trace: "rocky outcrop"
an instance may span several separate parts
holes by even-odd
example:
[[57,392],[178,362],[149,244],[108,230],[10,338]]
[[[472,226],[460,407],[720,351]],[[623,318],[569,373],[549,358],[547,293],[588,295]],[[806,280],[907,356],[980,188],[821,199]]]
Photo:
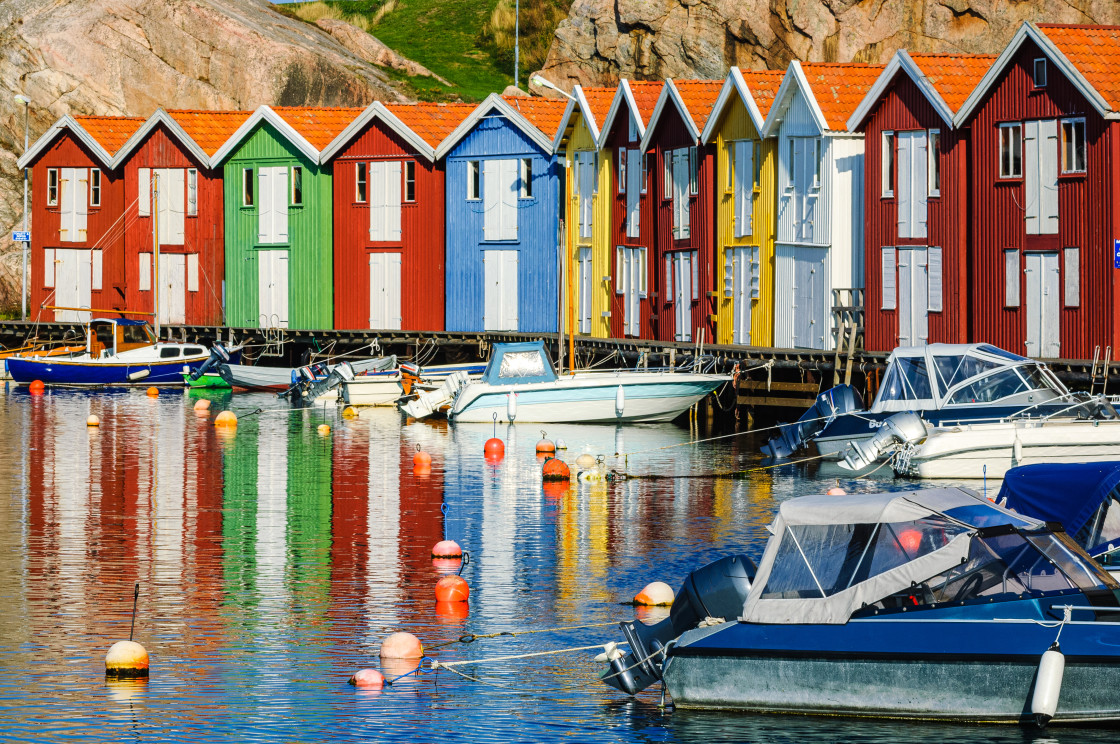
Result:
[[792,60],[885,62],[899,47],[921,52],[998,53],[1023,21],[1112,24],[1120,22],[1120,4],[1106,0],[1014,0],[745,0],[574,0],[567,19],[558,26],[542,75],[561,86],[614,84],[619,78],[656,79],[667,77],[723,78],[731,65],[755,69],[782,69]]
[[[276,12],[267,0],[0,0],[0,254],[11,250],[10,229],[21,217],[22,184],[14,162],[23,149],[23,106],[13,99],[20,92],[32,98],[30,124],[32,142],[63,114],[148,115],[157,108],[254,108],[264,103],[286,105],[365,105],[374,99],[405,100],[387,74],[319,28]],[[0,308],[11,306],[10,268],[11,258],[0,258]]]
[[325,18],[316,21],[316,25],[328,33],[346,48],[360,58],[371,64],[400,71],[412,76],[432,77],[448,87],[451,83],[419,63],[407,58],[393,50],[375,37],[356,27],[342,20]]

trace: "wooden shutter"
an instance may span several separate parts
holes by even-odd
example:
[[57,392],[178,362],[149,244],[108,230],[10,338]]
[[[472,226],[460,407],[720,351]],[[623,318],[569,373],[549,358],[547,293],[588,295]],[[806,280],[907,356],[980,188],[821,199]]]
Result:
[[914,321],[914,314],[915,310],[913,276],[916,251],[907,248],[897,251],[898,289],[898,329],[897,342],[899,346],[908,346],[916,344]]
[[152,253],[145,252],[139,254],[139,274],[138,278],[140,291],[150,291],[152,279]]
[[750,295],[751,299],[759,299],[761,290],[761,273],[760,248],[756,246],[749,249],[750,262],[751,262],[750,272],[751,290]]
[[56,258],[55,249],[48,248],[44,250],[44,269],[43,286],[47,288],[53,288],[55,285],[55,262]]
[[368,322],[370,328],[379,329],[387,328],[385,293],[387,280],[385,273],[385,253],[371,253],[368,260],[369,278],[369,303],[370,307]]
[[501,174],[500,189],[500,205],[501,209],[500,226],[501,233],[499,239],[506,240],[516,240],[518,236],[518,203],[519,159],[504,159],[499,161]]
[[892,246],[882,246],[881,251],[881,281],[882,295],[881,310],[895,310],[897,306],[897,292],[896,249]]
[[911,180],[910,196],[911,202],[911,220],[912,232],[911,237],[918,238],[927,237],[928,208],[928,144],[926,131],[910,132],[912,142],[911,151],[912,163],[910,168]]
[[614,284],[616,294],[623,294],[625,290],[625,247],[616,245],[615,256]]
[[394,330],[400,330],[402,326],[401,253],[388,253],[385,264],[387,285],[386,298],[386,315],[389,322],[388,328]]
[[272,206],[273,202],[272,175],[272,168],[261,167],[256,170],[258,178],[256,200],[258,207],[258,243],[275,243],[272,232]]
[[199,255],[195,253],[186,254],[186,287],[187,291],[197,292],[199,289]]
[[909,132],[901,132],[896,136],[897,148],[897,179],[895,192],[896,196],[898,237],[903,238],[913,238],[913,212],[912,201],[913,197],[912,188],[914,181],[912,174],[912,139]]
[[1024,180],[1024,196],[1025,230],[1028,235],[1040,234],[1041,194],[1041,174],[1039,132],[1039,121],[1034,120],[1025,122],[1023,130],[1025,155]]
[[60,186],[61,191],[60,208],[60,231],[59,240],[63,242],[75,242],[79,240],[74,226],[76,181],[76,169],[70,168],[62,168]]
[[501,231],[500,220],[501,200],[500,161],[494,159],[482,160],[482,181],[484,220],[484,240],[500,240]]
[[385,197],[383,209],[384,219],[384,240],[393,241],[401,241],[401,225],[402,167],[402,161],[391,161],[384,164],[384,193]]
[[595,179],[593,154],[589,152],[578,152],[577,156],[579,165],[580,189],[580,197],[579,206],[580,212],[579,221],[581,238],[591,237],[592,233],[593,211],[593,196],[595,188]]
[[87,239],[87,227],[89,184],[89,170],[85,168],[74,169],[76,181],[73,191],[74,207],[73,215],[74,227],[74,236],[72,240],[84,243]]
[[674,187],[675,163],[675,151],[671,150],[662,150],[663,174],[663,197],[666,199],[674,198],[676,192]]
[[699,264],[697,251],[692,251],[688,253],[688,258],[690,263],[691,275],[691,300],[695,301],[699,299]]
[[192,168],[187,170],[187,215],[193,216],[197,215],[198,191],[198,184],[197,179],[198,173],[197,169]]
[[928,310],[938,312],[943,311],[943,254],[941,246],[932,246],[928,248],[927,263],[928,289],[927,298]]
[[387,200],[386,185],[387,181],[386,177],[387,163],[382,161],[369,163],[367,175],[370,220],[369,229],[369,237],[371,242],[382,242],[387,240],[387,225],[386,206]]
[[138,173],[137,212],[139,216],[150,216],[151,196],[151,172],[149,168],[139,168]]
[[276,243],[287,243],[289,239],[288,230],[288,178],[289,172],[287,167],[280,166],[274,168],[272,185],[274,198],[273,205],[273,238]]
[[676,217],[674,221],[677,228],[675,238],[684,239],[690,236],[689,213],[689,191],[690,187],[689,164],[689,148],[682,148],[674,151],[674,210]]
[[738,141],[733,143],[731,150],[733,157],[729,165],[732,169],[732,196],[733,218],[733,235],[738,238],[749,234],[749,230],[744,230],[747,218],[746,213],[744,176],[746,167],[745,160],[746,149],[745,142]]
[[627,173],[627,218],[626,231],[627,237],[640,237],[640,207],[641,173],[640,162],[641,156],[639,150],[630,150],[630,155],[628,159],[629,167]]
[[1018,250],[1004,250],[1005,277],[1005,307],[1018,307],[1020,303],[1020,262]]
[[1059,229],[1058,172],[1058,124],[1056,120],[1038,121],[1039,173],[1039,234],[1057,234]]
[[1065,247],[1064,252],[1064,307],[1079,307],[1079,286],[1080,282],[1079,267],[1079,247]]
[[185,220],[186,198],[185,169],[179,168],[166,170],[168,217],[168,241],[162,241],[174,245],[183,245],[185,241]]
[[735,253],[735,249],[731,248],[724,248],[723,282],[725,298],[732,298],[735,294],[736,276]]
[[103,267],[103,250],[95,249],[90,251],[91,271],[91,291],[102,291]]

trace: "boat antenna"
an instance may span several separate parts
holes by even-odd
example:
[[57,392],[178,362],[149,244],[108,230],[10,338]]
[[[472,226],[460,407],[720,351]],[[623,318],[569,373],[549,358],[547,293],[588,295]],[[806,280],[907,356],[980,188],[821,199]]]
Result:
[[137,581],[134,588],[134,605],[132,613],[132,617],[129,639],[130,643],[133,639],[136,615],[137,603],[139,591],[139,585]]

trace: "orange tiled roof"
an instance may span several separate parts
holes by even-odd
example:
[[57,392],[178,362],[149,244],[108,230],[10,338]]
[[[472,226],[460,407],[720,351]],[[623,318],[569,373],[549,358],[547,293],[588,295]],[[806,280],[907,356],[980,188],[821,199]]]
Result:
[[995,55],[912,54],[909,56],[941,96],[954,114],[957,112],[996,59]]
[[718,98],[723,85],[724,80],[674,80],[673,83],[676,88],[690,115],[696,128],[701,130],[705,127],[708,118]]
[[477,107],[473,104],[461,103],[391,103],[385,104],[386,108],[434,149]]
[[1117,73],[1120,68],[1120,26],[1102,26],[1037,24],[1037,26],[1103,98],[1114,111],[1120,109],[1120,77]]
[[587,102],[596,127],[601,128],[616,93],[617,88],[609,87],[587,87],[582,89],[585,98]]
[[767,116],[773,102],[784,77],[784,71],[760,70],[740,70],[742,75],[763,118]]
[[858,106],[883,70],[885,66],[855,63],[803,63],[801,67],[830,130],[845,130],[847,120]]
[[213,111],[191,110],[170,110],[166,112],[180,125],[189,137],[209,156],[213,156],[217,151],[251,115],[252,111]]
[[274,106],[270,108],[280,116],[313,146],[318,150],[322,150],[365,109],[361,108],[294,107]]
[[643,125],[647,124],[655,108],[664,83],[660,81],[627,81],[641,117]]
[[96,141],[101,145],[110,156],[114,156],[123,145],[142,125],[147,119],[139,117],[86,116],[75,116],[75,121]]
[[514,96],[503,96],[504,100],[518,111],[531,123],[547,135],[550,140],[555,136],[567,105],[567,100],[536,97]]

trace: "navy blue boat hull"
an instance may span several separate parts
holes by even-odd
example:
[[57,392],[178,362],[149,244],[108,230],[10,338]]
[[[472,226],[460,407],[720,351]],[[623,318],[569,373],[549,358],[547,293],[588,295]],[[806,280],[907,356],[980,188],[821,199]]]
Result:
[[[72,386],[183,385],[182,371],[185,366],[195,370],[207,360],[208,356],[173,359],[166,362],[144,364],[107,362],[82,362],[53,358],[40,359],[12,358],[7,359],[8,371],[14,381],[20,384],[26,384],[39,379],[46,385]],[[231,356],[231,362],[236,364],[240,357],[240,351]],[[149,373],[138,379],[133,376],[144,371]]]

